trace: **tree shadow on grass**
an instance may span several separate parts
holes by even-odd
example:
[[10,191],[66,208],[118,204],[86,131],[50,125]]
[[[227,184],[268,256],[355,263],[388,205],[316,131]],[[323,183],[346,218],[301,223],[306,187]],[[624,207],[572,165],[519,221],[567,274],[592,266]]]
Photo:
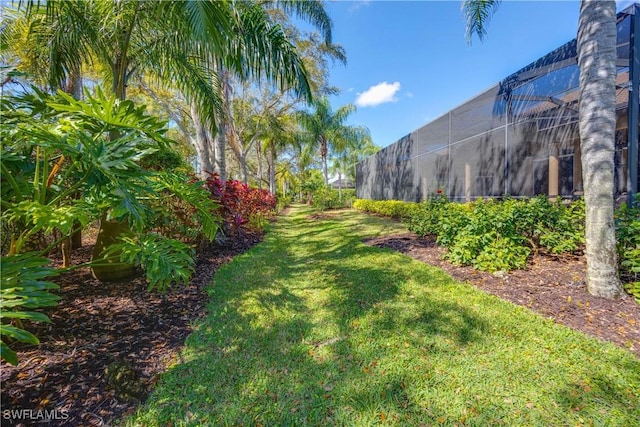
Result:
[[[414,261],[386,250],[362,245],[358,233],[339,229],[345,238],[328,246],[322,237],[312,238],[313,232],[336,232],[335,225],[322,225],[296,240],[296,232],[306,230],[304,222],[285,224],[289,237],[276,233],[245,256],[239,258],[218,272],[212,289],[208,316],[197,327],[188,340],[183,362],[169,370],[135,423],[150,425],[365,425],[391,422],[400,425],[415,425],[459,421],[465,402],[474,397],[455,394],[449,381],[464,384],[464,378],[451,378],[449,373],[431,365],[433,359],[456,361],[459,354],[482,345],[491,329],[488,315],[442,296],[452,286],[459,286],[435,270],[420,266],[412,267]],[[513,409],[507,403],[493,402],[477,409],[491,414],[488,420],[498,421]],[[432,387],[451,394],[426,406],[424,396]],[[611,386],[596,397],[608,401],[622,398],[621,389]],[[404,285],[417,277],[421,286],[416,297]],[[565,390],[553,387],[545,392],[563,394]],[[462,409],[450,405],[456,398]]]
[[[554,393],[555,402],[567,413],[589,420],[597,425],[614,425],[608,421],[614,416],[626,418],[624,424],[617,421],[619,425],[640,425],[640,375],[639,364],[633,365],[620,360],[620,365],[627,373],[624,378],[625,384],[613,376],[606,376],[601,373],[595,373],[584,377],[578,381],[571,381],[558,388]],[[594,400],[600,403],[596,408],[593,404]],[[635,387],[629,387],[629,383],[635,383]]]
[[[338,417],[345,417],[340,395],[335,393],[343,382],[367,384],[371,375],[361,368],[371,363],[370,356],[360,353],[358,342],[351,342],[350,322],[367,315],[398,297],[400,283],[409,277],[397,268],[411,261],[406,257],[397,257],[395,266],[367,265],[363,267],[346,266],[343,252],[362,258],[379,255],[382,250],[362,245],[356,235],[328,248],[322,238],[307,238],[293,246],[275,236],[264,242],[248,256],[241,257],[218,273],[212,290],[208,316],[189,337],[183,363],[172,368],[163,378],[162,386],[153,394],[142,420],[151,424],[162,424],[168,421],[189,424],[290,425],[334,423]],[[408,403],[401,390],[402,379],[399,373],[386,394],[378,397],[382,406],[402,407]],[[311,306],[304,293],[326,293],[323,307]],[[317,269],[317,282],[300,285],[296,279],[309,274],[309,269]],[[396,326],[388,321],[381,321],[377,328],[391,333]],[[319,231],[346,233],[334,226],[313,229]],[[438,312],[427,314],[434,323],[442,326],[447,320],[437,321]],[[369,411],[367,406],[352,405],[350,411]],[[431,327],[432,333],[450,333],[443,328]],[[318,310],[326,312],[326,318],[313,317]],[[325,329],[324,320],[333,324],[334,328]],[[322,269],[314,264],[322,262]]]

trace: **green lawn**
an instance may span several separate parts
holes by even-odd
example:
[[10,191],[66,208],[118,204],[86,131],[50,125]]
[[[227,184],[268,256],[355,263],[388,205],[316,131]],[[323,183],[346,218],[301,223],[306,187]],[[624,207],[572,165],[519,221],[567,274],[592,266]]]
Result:
[[478,425],[590,425],[625,426],[640,425],[640,361],[629,352],[558,325],[531,312],[457,282],[439,270],[392,251],[365,246],[361,238],[404,230],[397,223],[351,211],[342,211],[325,220],[309,220],[310,209],[298,205],[272,227],[264,242],[218,271],[211,285],[208,316],[195,327],[178,362],[164,376],[145,406],[127,422],[131,425],[270,425],[356,425]]

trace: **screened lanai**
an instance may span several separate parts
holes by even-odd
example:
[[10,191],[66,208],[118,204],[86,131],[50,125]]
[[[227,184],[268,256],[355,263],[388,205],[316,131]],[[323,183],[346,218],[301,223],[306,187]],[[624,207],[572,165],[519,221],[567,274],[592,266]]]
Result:
[[[420,201],[440,191],[453,200],[465,201],[477,198],[503,196],[526,197],[542,194],[551,196],[578,197],[582,194],[582,178],[580,144],[578,130],[578,98],[579,76],[576,39],[566,44],[504,79],[489,89],[356,165],[357,198]],[[615,162],[616,166],[615,185],[616,194],[621,200],[628,194],[638,192],[638,125],[640,57],[640,37],[634,37],[640,27],[640,4],[635,4],[619,13],[617,19],[617,77],[616,81],[617,117]]]

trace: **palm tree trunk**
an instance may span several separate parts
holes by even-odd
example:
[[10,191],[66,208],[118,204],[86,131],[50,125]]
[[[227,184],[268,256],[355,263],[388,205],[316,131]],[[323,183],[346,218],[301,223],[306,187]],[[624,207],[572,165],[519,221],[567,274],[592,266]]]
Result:
[[[74,66],[70,71],[66,81],[64,91],[72,95],[74,99],[81,100],[83,95],[83,82],[81,70],[78,66]],[[77,230],[70,235],[70,242],[66,242],[62,249],[63,253],[63,258],[70,259],[70,250],[82,247],[82,229],[79,221],[74,221],[74,229]],[[81,198],[81,193],[76,193],[72,196],[77,199]]]
[[66,82],[64,90],[67,93],[71,94],[73,98],[77,100],[81,100],[83,96],[83,81],[81,72],[78,67],[74,67],[74,68],[70,70]]
[[268,161],[269,165],[269,190],[272,194],[276,194],[276,181],[275,177],[276,161],[276,152],[275,143],[276,142],[272,141],[269,148],[269,157]]
[[226,167],[226,161],[225,157],[226,145],[226,127],[221,123],[219,127],[218,131],[214,140],[214,170],[220,177],[223,182],[227,180]]
[[324,177],[325,183],[325,185],[328,185],[328,173],[327,160],[328,148],[326,139],[323,137],[321,140],[321,144],[320,151],[322,162],[322,172]]
[[[112,281],[121,280],[135,275],[136,271],[133,264],[120,262],[118,258],[104,261],[104,252],[110,246],[118,242],[120,237],[130,232],[130,226],[127,218],[120,220],[107,220],[106,212],[101,218],[98,236],[92,255],[92,262],[98,263],[91,268],[93,277],[101,281]],[[129,62],[127,57],[128,47],[135,23],[140,3],[136,3],[135,11],[128,28],[121,30],[122,37],[119,41],[119,52],[116,56],[112,69],[113,83],[113,92],[118,99],[125,100],[127,83]],[[120,137],[119,132],[111,132],[109,138],[112,142]],[[119,252],[112,255],[119,256]]]
[[[115,220],[107,220],[107,216],[105,213],[100,220],[100,228],[96,242],[93,249],[92,260],[96,264],[91,267],[92,276],[98,280],[107,282],[121,280],[135,275],[135,266],[132,264],[122,263],[117,258],[106,260],[104,258],[104,251],[110,246],[118,242],[118,237],[131,231],[127,219],[121,221]],[[120,255],[114,254],[114,258]]]
[[258,168],[257,172],[258,178],[258,185],[259,189],[262,189],[263,169],[261,146],[260,142],[259,144],[256,144],[256,149]]
[[222,94],[225,113],[220,118],[215,140],[215,171],[219,174],[220,178],[223,182],[226,181],[226,157],[227,134],[229,127],[228,121],[232,120],[231,109],[231,87],[229,71],[223,68],[220,71],[220,83],[222,86]]
[[591,294],[608,298],[614,298],[622,295],[622,287],[618,276],[615,232],[613,215],[615,130],[616,122],[615,106],[616,50],[616,1],[598,1],[582,0],[581,4],[578,34],[578,61],[580,69],[580,90],[579,127],[581,142],[583,180],[586,211],[586,233],[587,287]]
[[194,125],[196,131],[195,146],[200,166],[200,175],[202,179],[207,179],[207,172],[213,172],[214,170],[213,142],[208,128],[202,120],[197,106],[192,101],[191,106],[191,113]]

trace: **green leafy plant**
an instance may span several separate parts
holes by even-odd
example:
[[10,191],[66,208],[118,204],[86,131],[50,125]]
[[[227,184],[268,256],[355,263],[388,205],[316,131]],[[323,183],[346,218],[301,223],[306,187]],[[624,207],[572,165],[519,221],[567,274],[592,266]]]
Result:
[[47,266],[50,260],[32,253],[0,257],[0,268],[2,272],[0,292],[0,332],[2,339],[0,343],[1,358],[14,365],[18,363],[17,353],[8,346],[13,341],[36,345],[40,342],[37,337],[26,330],[22,321],[41,322],[51,322],[45,314],[32,310],[44,307],[55,306],[60,298],[49,291],[59,289],[57,285],[45,279],[55,276],[57,271]]
[[472,265],[476,268],[488,271],[507,271],[524,267],[531,253],[544,250],[555,254],[580,251],[584,243],[584,202],[580,200],[570,203],[560,200],[552,202],[547,197],[537,197],[525,200],[506,199],[500,200],[478,200],[465,204],[449,202],[443,194],[439,193],[418,204],[390,201],[357,200],[353,207],[366,211],[393,217],[403,217],[409,229],[421,236],[434,235],[438,243],[448,249],[445,257],[455,264]]
[[640,282],[631,282],[623,285],[625,291],[632,295],[637,303],[640,304]]
[[165,171],[156,173],[153,178],[153,187],[157,197],[151,200],[154,214],[153,220],[148,224],[148,228],[157,228],[164,236],[185,239],[195,242],[200,235],[211,241],[214,239],[222,219],[217,212],[220,207],[220,203],[213,199],[204,182],[183,174]]
[[147,235],[132,237],[125,236],[121,238],[120,242],[109,247],[106,252],[107,256],[119,255],[121,261],[137,265],[145,271],[148,283],[148,290],[156,289],[165,292],[172,283],[186,283],[193,272],[195,264],[194,256],[195,252],[192,247],[182,242],[151,233]]
[[503,271],[508,271],[514,269],[521,269],[525,267],[528,258],[530,254],[530,249],[516,240],[508,238],[494,238],[490,240],[489,244],[482,249],[471,263],[477,269],[490,272]]
[[418,206],[418,204],[414,203],[395,200],[376,200],[356,199],[353,203],[353,208],[370,213],[373,213],[397,219],[401,219],[408,218]]
[[[3,275],[1,301],[3,317],[17,323],[24,318],[45,322],[44,317],[15,309],[16,295],[29,294],[30,290],[11,283],[24,277],[50,275],[52,271],[44,268],[43,256],[89,222],[100,220],[102,225],[90,265],[94,272],[114,270],[119,261],[143,267],[151,288],[164,290],[173,282],[184,282],[191,276],[194,263],[194,252],[191,246],[177,240],[187,240],[201,235],[210,240],[214,239],[221,221],[216,212],[218,205],[201,183],[186,174],[145,170],[141,165],[142,159],[159,150],[169,151],[172,142],[164,136],[166,129],[164,121],[146,114],[145,107],[107,96],[98,87],[94,95],[87,93],[85,101],[79,101],[62,92],[52,95],[34,89],[17,97],[2,98],[3,121],[0,127],[2,212],[3,244]],[[165,230],[156,223],[155,216],[174,219],[179,216],[170,211],[178,204],[186,215],[182,228],[174,228],[174,240],[148,232]],[[19,325],[3,324],[3,335],[35,344],[38,340],[32,335],[18,331]],[[29,300],[24,306],[30,308],[55,304],[55,299],[48,299],[40,292],[35,300]],[[5,269],[17,263],[25,270],[16,278],[8,277]],[[4,346],[2,356],[15,363],[17,356]],[[55,289],[43,282],[36,284],[44,289]],[[22,254],[31,250],[35,252],[23,260]],[[112,250],[110,243],[117,243]]]
[[635,297],[636,301],[640,302],[640,196],[636,196],[635,202],[630,206],[623,204],[615,213],[617,241],[617,249],[619,258],[621,274],[627,283],[624,287],[627,292]]

